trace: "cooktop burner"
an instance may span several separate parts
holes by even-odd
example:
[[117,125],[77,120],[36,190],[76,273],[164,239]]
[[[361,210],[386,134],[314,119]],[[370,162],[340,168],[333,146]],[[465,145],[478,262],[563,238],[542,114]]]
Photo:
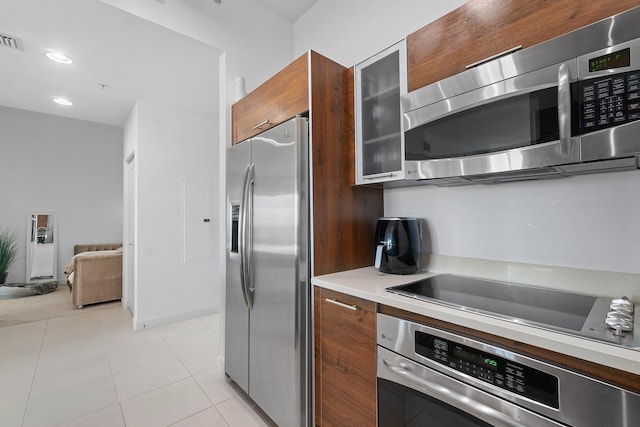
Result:
[[639,343],[635,342],[632,332],[624,336],[616,335],[604,325],[610,300],[604,298],[570,293],[548,289],[447,274],[441,274],[413,283],[387,288],[389,292],[445,305],[473,312],[490,315],[515,322],[566,332],[630,347],[638,347]]

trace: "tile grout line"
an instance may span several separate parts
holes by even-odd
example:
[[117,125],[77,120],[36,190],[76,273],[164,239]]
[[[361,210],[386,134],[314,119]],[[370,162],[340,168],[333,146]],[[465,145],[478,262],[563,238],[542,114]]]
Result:
[[[106,344],[104,340],[104,336],[101,321],[100,323],[99,312],[97,310],[89,314],[96,317],[95,318],[98,324],[99,333],[103,344],[104,351],[106,355],[108,361],[108,354],[106,351]],[[105,406],[107,407],[99,408],[92,412],[80,415],[74,418],[67,420],[61,422],[52,427],[59,426],[96,413],[102,411],[110,406]],[[113,375],[110,363],[109,364],[109,369],[111,377],[113,383]],[[51,394],[63,390],[68,387],[66,387],[59,390],[49,393],[41,395],[46,396],[47,394]],[[48,322],[54,318],[47,320],[47,332],[48,330]],[[117,395],[117,390],[114,383],[114,390],[116,390],[116,397]],[[41,353],[43,351],[40,351],[39,358]],[[123,420],[123,424],[126,426],[124,423],[124,417]],[[122,409],[121,411],[121,417],[122,415]],[[74,386],[69,386],[70,387]]]
[[[79,415],[78,417],[67,420],[60,423],[53,427],[57,427],[82,418],[96,413],[109,407],[105,407],[103,408],[99,408],[92,412],[85,414]],[[98,311],[93,311],[95,312],[90,313],[95,316],[98,323],[99,332],[103,343],[104,349],[108,360],[108,353],[106,353],[106,347],[103,334],[102,327],[98,313]],[[111,373],[111,367],[109,364],[109,369]],[[113,382],[113,375],[112,380]],[[115,383],[114,388],[115,390]],[[122,417],[122,410],[121,415]],[[65,389],[60,389],[63,390]],[[124,423],[124,418],[123,421]]]
[[[184,363],[177,352],[174,349],[167,340],[163,334],[159,334],[165,343],[171,350],[171,351],[174,356],[183,367],[193,381],[201,391],[210,403],[212,405],[200,411],[190,415],[167,426],[168,427],[198,414],[212,408],[222,416],[217,410],[214,403],[211,400],[206,392],[191,372]],[[205,329],[209,329],[207,325],[200,321],[203,325],[203,328],[197,330]],[[223,418],[226,424],[229,424]]]
[[[216,370],[215,367],[201,372],[193,373],[187,368],[188,363],[179,356],[192,351],[198,351],[193,349],[181,353],[178,351],[190,348],[178,344],[175,348],[169,343],[174,341],[172,337],[200,331],[205,331],[207,335],[218,336],[219,331],[198,317],[199,327],[193,330],[184,330],[179,333],[164,335],[156,331],[161,340],[170,350],[170,355],[160,360],[165,360],[174,356],[186,373],[186,376],[156,389],[165,387],[190,378],[205,396],[209,402],[208,406],[168,425],[172,426],[213,408],[225,426],[231,426],[230,422],[223,414],[205,390],[205,386],[196,380],[195,376],[205,373],[211,370]],[[108,367],[108,373],[111,377],[111,384],[115,393],[120,413],[119,418],[125,427],[127,426],[127,421],[124,416],[123,406],[118,394],[112,360],[107,349],[107,336],[110,331],[110,320],[116,320],[117,316],[113,316],[110,310],[91,312],[91,317],[98,323],[95,335],[98,339],[96,343],[101,343],[102,351],[107,355]],[[26,416],[33,407],[33,393],[36,379],[43,368],[43,360],[44,343],[53,338],[49,335],[57,331],[50,319],[43,319],[44,323],[40,338],[39,346],[35,348],[37,352],[34,370],[31,376],[31,381],[21,421],[19,425],[25,427],[26,423]],[[56,422],[56,426],[63,425],[104,410],[112,405],[109,405],[86,414],[79,415],[67,420]],[[243,400],[240,396],[235,395],[218,402],[219,405],[239,397]],[[141,395],[149,391],[128,398],[127,400]],[[251,404],[249,409],[253,409]]]
[[21,427],[24,427],[26,416],[31,403],[31,396],[36,376],[40,365],[40,361],[45,339],[49,328],[50,319],[47,319],[41,341],[35,368],[32,375],[31,382],[21,422]]
[[[226,419],[216,406],[216,405],[211,399],[202,386],[196,379],[194,374],[189,370],[180,357],[178,353],[177,353],[166,339],[164,335],[159,334],[165,343],[170,348],[172,352],[179,362],[188,373],[190,378],[191,378],[208,400],[210,402],[211,406],[188,416],[171,424],[166,427],[170,427],[176,424],[194,416],[210,409],[215,410],[227,426],[231,426]],[[203,324],[203,328],[200,328],[196,330],[211,330],[211,328],[199,319],[196,319]],[[184,333],[192,332],[193,331],[188,331]],[[222,402],[229,400],[230,399],[226,399]]]
[[[163,385],[157,388],[150,390],[131,396],[123,401],[127,401],[138,397],[150,392],[156,391],[174,384],[176,384],[187,379],[191,379],[203,393],[211,405],[201,411],[192,414],[182,419],[176,421],[170,425],[176,424],[201,412],[215,407],[193,375],[186,366],[179,356],[179,355],[169,343],[166,336],[156,330],[157,335],[167,347],[171,350],[171,355],[156,361],[154,364],[174,357],[178,361],[188,375],[185,377]],[[126,420],[124,417],[124,412],[122,409],[122,402],[118,395],[118,403],[120,407],[122,416],[126,427]],[[115,388],[115,375],[112,370],[111,363],[110,368]],[[138,366],[121,372],[125,372],[129,370],[139,369],[143,366]],[[208,327],[204,323],[202,328],[198,328],[197,330],[207,329]],[[170,335],[171,337],[182,334],[181,333]],[[192,331],[182,332],[187,333]],[[117,392],[117,386],[116,388],[116,394]]]
[[123,426],[127,427],[126,426],[126,421],[120,399],[118,395],[118,390],[116,386],[112,364],[111,359],[109,353],[107,349],[107,343],[105,337],[102,321],[99,315],[97,315],[99,328],[100,332],[100,336],[103,344],[105,353],[107,357],[107,361],[109,366],[109,370],[111,377],[111,381],[113,385],[120,414],[123,422]]

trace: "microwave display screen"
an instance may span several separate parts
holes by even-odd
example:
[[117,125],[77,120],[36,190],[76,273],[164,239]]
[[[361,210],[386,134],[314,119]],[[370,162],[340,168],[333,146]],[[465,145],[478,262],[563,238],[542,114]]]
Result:
[[589,72],[596,72],[611,69],[626,67],[630,66],[630,48],[600,56],[589,60]]

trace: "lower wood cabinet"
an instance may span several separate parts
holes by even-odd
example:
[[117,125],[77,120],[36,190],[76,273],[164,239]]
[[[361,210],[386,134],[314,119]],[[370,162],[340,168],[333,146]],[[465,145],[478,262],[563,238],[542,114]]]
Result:
[[375,426],[377,414],[376,381],[376,303],[326,289],[316,287],[314,293],[315,377],[315,426]]
[[381,304],[320,287],[314,287],[315,407],[315,425],[326,427],[360,426],[373,427],[377,425],[376,324],[377,312],[463,335],[573,371],[577,372],[627,390],[640,394],[640,375],[635,374],[520,342]]

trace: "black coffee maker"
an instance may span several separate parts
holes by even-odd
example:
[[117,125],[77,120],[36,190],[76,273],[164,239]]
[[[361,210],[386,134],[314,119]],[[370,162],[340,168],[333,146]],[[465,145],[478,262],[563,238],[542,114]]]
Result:
[[386,217],[378,219],[375,234],[376,249],[375,260],[375,266],[380,272],[395,274],[409,274],[414,273],[419,269],[421,253],[421,246],[419,230],[416,218],[400,217]]

